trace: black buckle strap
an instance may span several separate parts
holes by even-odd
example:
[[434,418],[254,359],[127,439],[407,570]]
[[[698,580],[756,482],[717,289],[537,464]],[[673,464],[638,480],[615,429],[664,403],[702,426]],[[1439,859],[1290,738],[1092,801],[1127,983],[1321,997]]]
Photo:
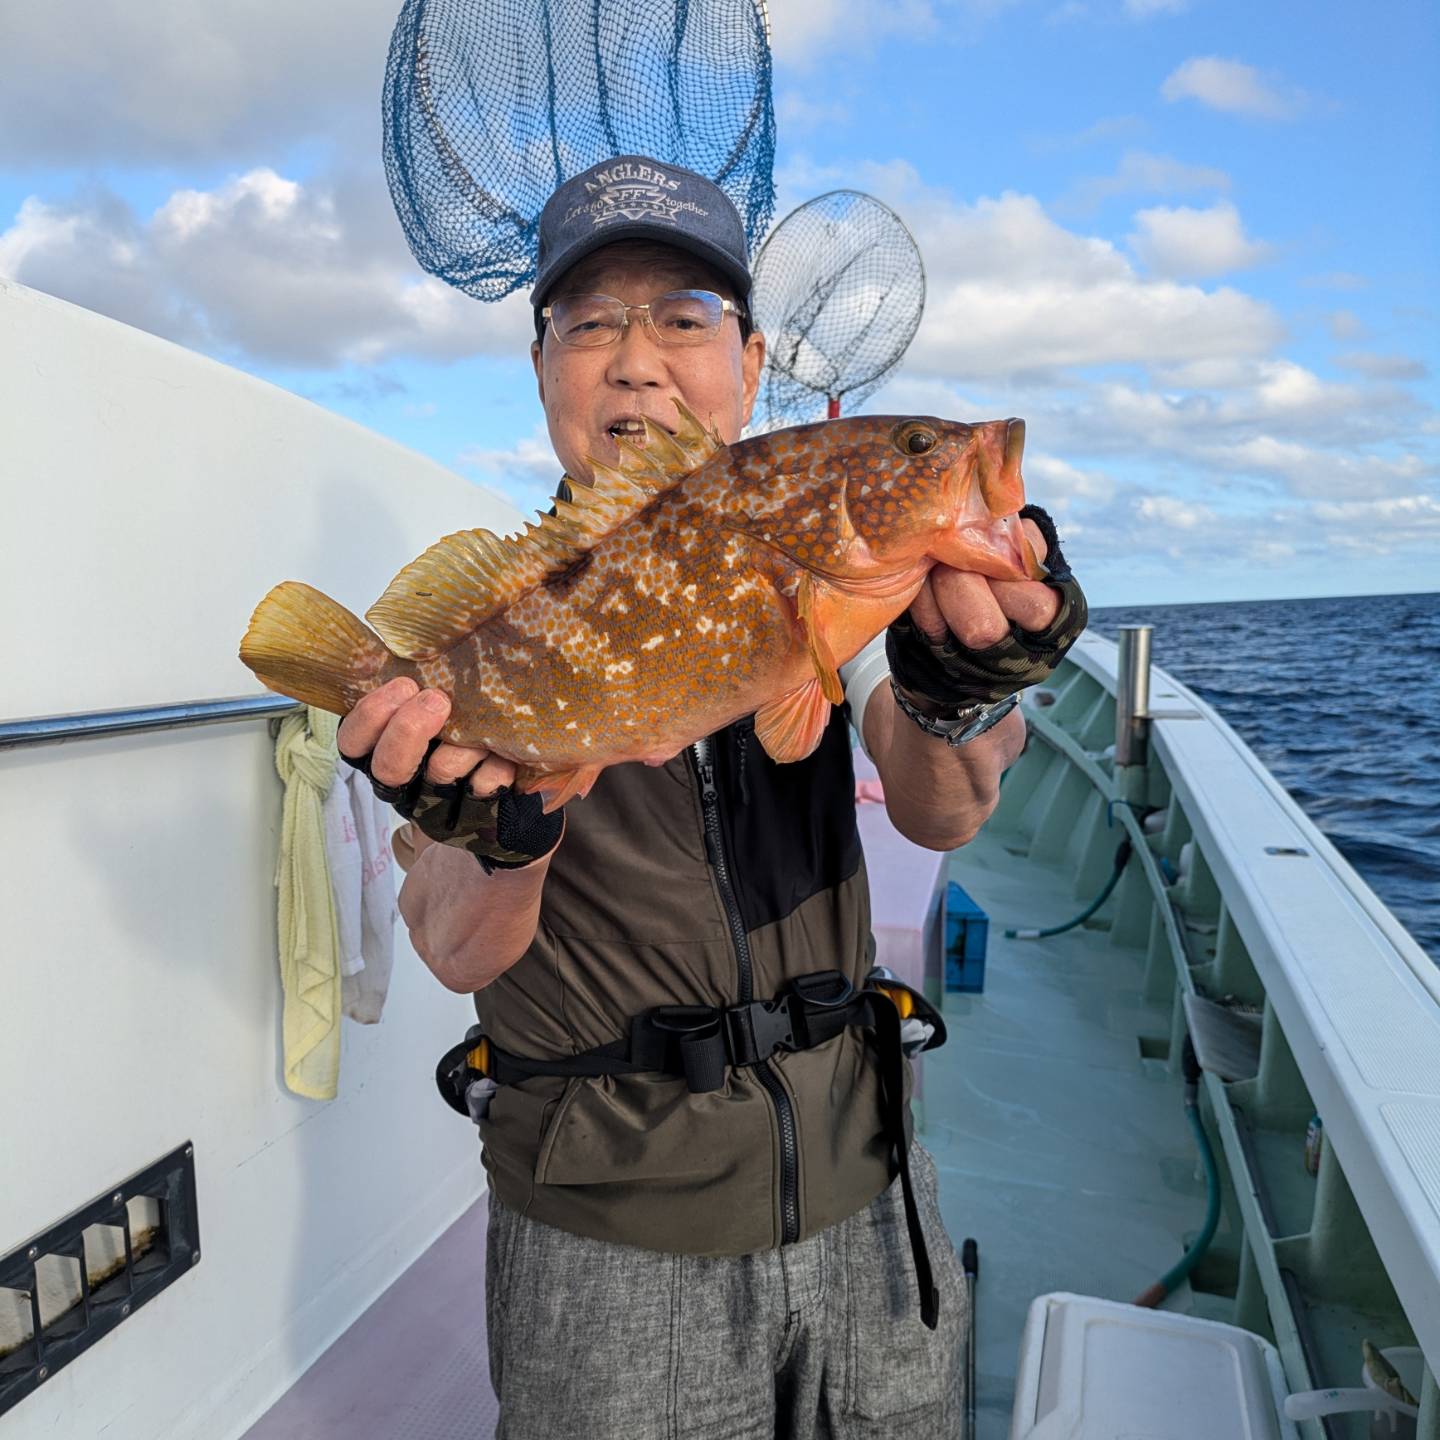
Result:
[[731,1064],[739,1066],[750,1066],[767,1059],[778,1050],[794,1051],[802,1047],[797,1042],[797,1018],[792,1012],[792,997],[787,994],[770,1001],[759,1001],[728,1007],[724,1011],[726,1048]]
[[915,1266],[922,1322],[930,1330],[938,1328],[939,1296],[914,1194],[909,1162],[910,1141],[905,1128],[904,1090],[904,1057],[901,1039],[901,1014],[889,995],[877,990],[862,992],[868,1003],[880,1064],[884,1126],[899,1168],[907,1229]]

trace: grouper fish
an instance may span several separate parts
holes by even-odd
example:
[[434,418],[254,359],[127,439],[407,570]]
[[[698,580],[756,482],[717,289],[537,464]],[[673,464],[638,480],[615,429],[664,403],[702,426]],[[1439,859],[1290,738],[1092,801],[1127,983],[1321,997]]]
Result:
[[402,674],[451,696],[452,710],[441,737],[516,761],[518,788],[543,794],[547,811],[586,793],[604,767],[628,761],[664,762],[686,745],[752,712],[760,745],[779,763],[799,760],[813,751],[842,692],[837,669],[909,607],[936,562],[999,579],[1038,579],[1045,574],[1021,525],[1023,420],[969,424],[930,418],[857,417],[777,431],[727,446],[680,403],[674,432],[647,420],[643,447],[621,438],[616,468],[594,462],[592,485],[572,484],[570,499],[511,539],[478,528],[444,537],[396,576],[362,622],[323,593],[295,580],[277,585],[257,607],[241,646],[240,657],[270,689],[342,715],[367,693]]

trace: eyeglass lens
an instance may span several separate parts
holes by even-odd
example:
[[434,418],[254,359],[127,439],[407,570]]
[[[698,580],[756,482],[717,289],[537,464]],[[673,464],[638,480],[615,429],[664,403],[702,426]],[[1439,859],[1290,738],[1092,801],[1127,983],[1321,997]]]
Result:
[[719,295],[701,289],[665,293],[643,306],[628,306],[616,297],[594,294],[570,296],[555,300],[550,307],[551,322],[558,339],[569,345],[595,347],[615,343],[625,327],[627,312],[648,312],[655,335],[662,343],[680,345],[702,343],[717,334],[724,319],[724,302]]

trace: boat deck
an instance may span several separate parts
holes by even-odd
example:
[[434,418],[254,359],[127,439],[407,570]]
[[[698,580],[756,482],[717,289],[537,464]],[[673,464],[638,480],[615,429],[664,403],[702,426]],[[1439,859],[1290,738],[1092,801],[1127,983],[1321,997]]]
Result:
[[[1168,1034],[1169,1011],[1140,1001],[1142,956],[1112,947],[1096,924],[1040,941],[1006,940],[1003,926],[1057,924],[1080,909],[1056,870],[1010,852],[1003,830],[983,835],[951,860],[952,872],[991,917],[985,994],[945,997],[950,1044],[927,1058],[922,1139],[938,1161],[947,1226],[957,1247],[966,1235],[978,1240],[981,1268],[977,1302],[978,1440],[1008,1437],[1018,1347],[1028,1305],[1035,1295],[1059,1289],[1129,1300],[1175,1263],[1204,1216],[1204,1191],[1181,1105],[1180,1085],[1162,1061],[1142,1058],[1138,1036]],[[484,1203],[454,1224],[247,1435],[244,1440],[321,1440],[365,1434],[396,1440],[489,1440],[495,1405],[488,1384],[483,1307]],[[1190,1291],[1182,1290],[1170,1303],[1190,1309]]]
[[[1205,1216],[1204,1184],[1182,1106],[1181,1084],[1161,1060],[1142,1057],[1140,1036],[1168,1037],[1170,1009],[1142,1002],[1143,953],[1110,947],[1102,920],[1044,940],[1006,940],[1004,927],[1061,924],[1083,908],[1057,870],[1007,850],[1005,831],[988,830],[951,859],[952,874],[990,916],[985,992],[944,997],[950,1043],[926,1059],[924,1142],[938,1161],[944,1217],[956,1247],[968,1235],[979,1242],[980,1273],[977,1291],[977,1440],[1004,1440],[1008,1436],[1019,1346],[1028,1305],[1036,1295],[1063,1290],[1121,1300],[1131,1300],[1175,1264]],[[1215,1303],[1182,1287],[1167,1306],[1228,1319]]]

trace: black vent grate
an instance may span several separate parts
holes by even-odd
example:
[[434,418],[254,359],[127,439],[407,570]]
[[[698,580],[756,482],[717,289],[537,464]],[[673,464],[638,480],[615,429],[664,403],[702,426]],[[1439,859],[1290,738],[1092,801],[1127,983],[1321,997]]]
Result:
[[0,1322],[29,1312],[28,1332],[0,1355],[0,1416],[194,1266],[200,1258],[193,1146],[188,1141],[161,1160],[140,1171],[0,1258]]

